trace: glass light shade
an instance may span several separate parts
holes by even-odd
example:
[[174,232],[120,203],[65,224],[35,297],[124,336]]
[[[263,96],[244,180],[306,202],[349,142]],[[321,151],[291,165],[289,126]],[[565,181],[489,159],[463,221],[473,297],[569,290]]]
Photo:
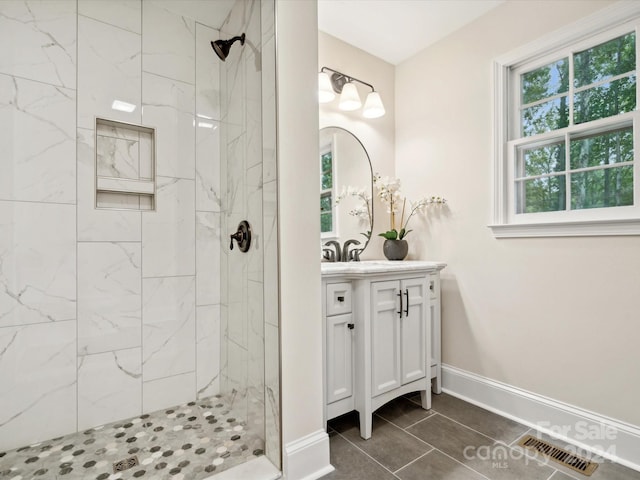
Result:
[[346,83],[343,88],[340,98],[339,109],[346,111],[352,111],[357,109],[361,107],[362,105],[356,86],[352,83]]
[[374,92],[369,93],[365,102],[363,112],[363,116],[367,118],[377,118],[383,116],[386,112],[380,96],[378,92],[372,91]]
[[330,79],[328,74],[324,72],[320,72],[318,75],[318,99],[319,103],[327,103],[331,101],[335,98],[335,94],[332,87]]

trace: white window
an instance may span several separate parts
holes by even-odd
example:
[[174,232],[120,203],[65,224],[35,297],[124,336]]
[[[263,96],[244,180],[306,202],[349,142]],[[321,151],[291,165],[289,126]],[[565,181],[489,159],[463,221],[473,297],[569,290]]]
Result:
[[640,161],[640,118],[637,107],[638,89],[636,62],[640,8],[637,4],[611,8],[564,31],[496,61],[496,118],[496,189],[493,232],[497,237],[530,236],[640,234],[640,173],[637,166]]
[[320,189],[320,205],[321,235],[322,238],[332,238],[336,236],[335,193],[335,184],[333,143],[330,143],[320,148],[320,180],[321,184]]

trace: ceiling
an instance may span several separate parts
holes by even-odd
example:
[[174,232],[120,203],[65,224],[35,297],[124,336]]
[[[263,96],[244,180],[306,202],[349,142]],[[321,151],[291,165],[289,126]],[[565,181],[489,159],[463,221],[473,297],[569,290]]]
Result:
[[390,63],[396,65],[484,14],[506,0],[318,0],[318,17],[319,29]]

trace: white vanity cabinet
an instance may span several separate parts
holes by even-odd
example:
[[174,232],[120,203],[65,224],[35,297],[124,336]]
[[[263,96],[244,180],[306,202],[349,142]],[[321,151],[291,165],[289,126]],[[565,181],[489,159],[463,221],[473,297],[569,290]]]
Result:
[[[376,261],[335,264],[323,264],[323,349],[325,357],[325,420],[356,409],[360,416],[361,436],[366,439],[371,436],[373,412],[389,401],[404,394],[420,390],[423,409],[431,408],[431,379],[440,372],[439,360],[440,350],[439,272],[445,265],[441,263],[413,261],[395,262]],[[436,378],[433,389],[439,394],[440,380]]]

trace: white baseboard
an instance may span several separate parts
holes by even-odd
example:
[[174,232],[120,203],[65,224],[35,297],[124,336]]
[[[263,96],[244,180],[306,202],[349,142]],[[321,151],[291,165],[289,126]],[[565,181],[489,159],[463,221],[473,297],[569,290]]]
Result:
[[285,445],[283,460],[283,475],[286,480],[316,480],[329,473],[334,471],[334,467],[330,464],[329,451],[329,438],[327,434],[324,430],[319,430],[315,432]]
[[442,365],[443,391],[451,395],[570,443],[578,447],[636,470],[640,472],[640,428],[635,426],[546,397],[511,386],[449,365]]

